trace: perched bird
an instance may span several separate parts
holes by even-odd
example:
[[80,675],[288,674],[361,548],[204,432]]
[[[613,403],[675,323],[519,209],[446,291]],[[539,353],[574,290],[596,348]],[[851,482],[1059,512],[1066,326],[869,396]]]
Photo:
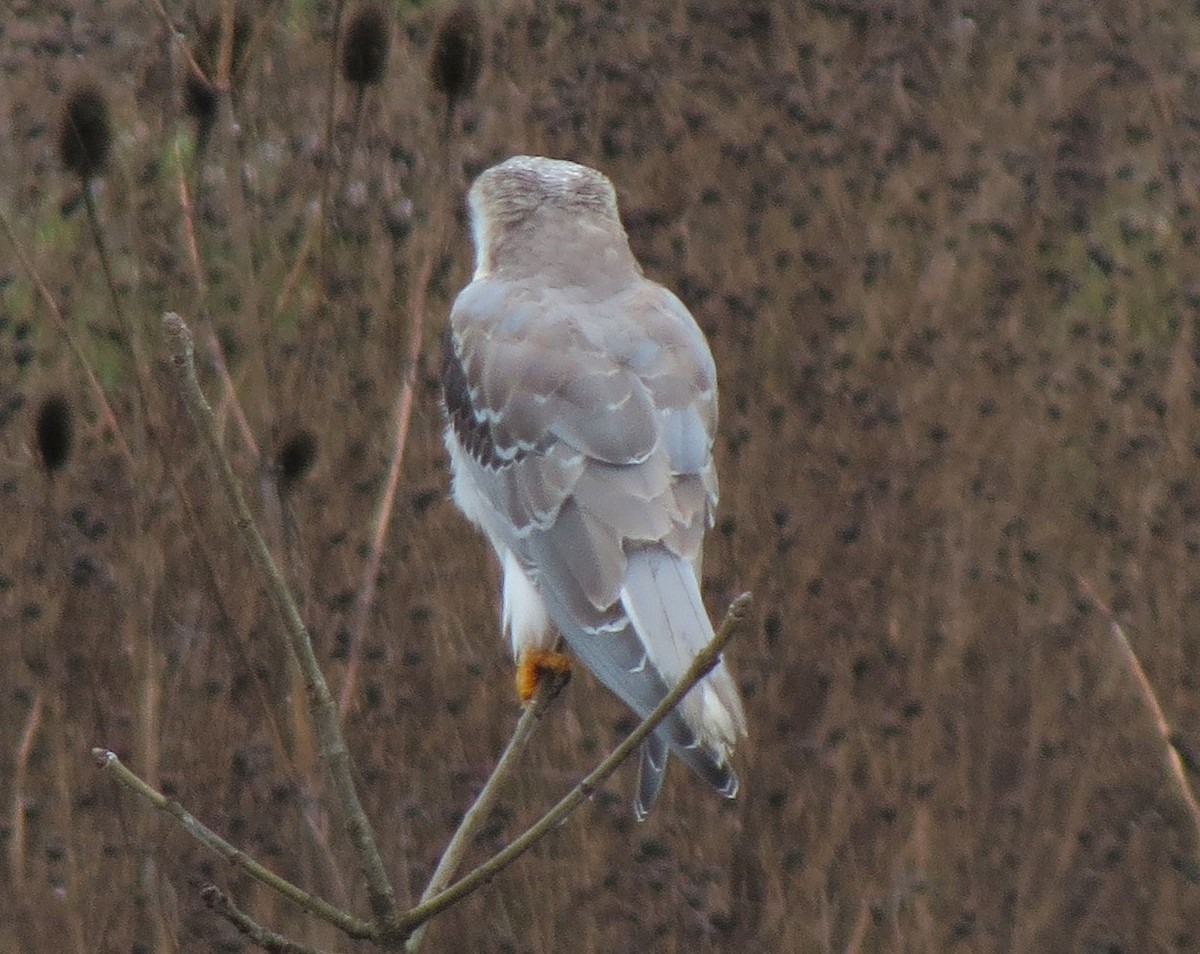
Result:
[[[490,540],[503,570],[502,621],[517,661],[518,691],[528,700],[541,670],[563,666],[556,650],[560,633],[572,653],[641,717],[649,713],[714,635],[698,585],[704,532],[712,523],[719,488],[711,450],[717,421],[716,372],[711,352],[695,320],[674,294],[643,276],[619,219],[614,188],[603,174],[573,162],[518,155],[481,173],[468,193],[476,260],[474,276],[454,302],[445,341],[443,391],[455,502]],[[723,660],[647,739],[642,748],[634,809],[642,819],[659,793],[670,750],[727,798],[739,789],[729,756],[746,723],[739,692]]]

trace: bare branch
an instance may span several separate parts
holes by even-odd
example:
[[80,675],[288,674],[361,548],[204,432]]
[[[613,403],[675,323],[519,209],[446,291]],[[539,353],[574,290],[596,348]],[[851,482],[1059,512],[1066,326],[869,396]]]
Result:
[[319,665],[307,629],[285,579],[255,523],[230,462],[222,449],[212,412],[200,388],[195,372],[193,336],[181,317],[174,313],[166,313],[161,320],[182,397],[202,438],[211,465],[236,517],[235,525],[259,570],[264,574],[283,621],[289,646],[301,669],[321,748],[345,816],[345,823],[368,884],[373,917],[383,920],[395,918],[395,896],[384,867],[372,828],[364,812],[351,773],[350,755],[341,731],[334,702]]
[[721,650],[744,620],[751,598],[750,593],[744,593],[732,602],[723,621],[710,642],[696,657],[679,681],[654,709],[620,745],[537,822],[505,848],[444,891],[421,903],[386,926],[386,936],[410,934],[420,925],[473,892],[510,864],[566,819],[568,815],[596,790],[676,706],[683,697],[720,662]]
[[[441,858],[421,898],[422,903],[436,896],[449,885],[479,827],[487,818],[496,802],[503,783],[508,778],[542,718],[563,687],[564,679],[557,681],[547,672],[539,681],[535,695],[523,711],[512,736],[493,771],[473,804],[469,807]],[[423,939],[428,922],[419,925],[408,940],[406,950],[415,951]]]
[[326,954],[318,949],[289,939],[260,925],[234,905],[232,901],[215,885],[208,885],[201,890],[201,897],[209,908],[233,924],[239,932],[256,945],[272,954]]
[[93,748],[92,753],[98,767],[110,774],[116,781],[146,800],[156,808],[176,819],[182,828],[196,840],[253,878],[295,904],[308,913],[335,926],[352,938],[373,938],[377,933],[373,926],[314,896],[276,874],[214,832],[198,820],[178,802],[168,798],[148,784],[122,763],[115,753],[102,748]]

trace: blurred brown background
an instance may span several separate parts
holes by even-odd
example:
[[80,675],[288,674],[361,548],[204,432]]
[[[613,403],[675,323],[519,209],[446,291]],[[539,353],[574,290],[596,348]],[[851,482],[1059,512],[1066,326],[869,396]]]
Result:
[[[197,898],[212,879],[265,924],[329,949],[358,949],[238,875],[93,767],[88,748],[107,745],[222,834],[301,884],[364,912],[365,902],[264,589],[233,531],[163,362],[156,318],[168,307],[217,332],[238,395],[230,402],[202,347],[204,382],[252,504],[296,588],[335,693],[344,681],[354,606],[393,443],[392,414],[415,329],[422,335],[412,423],[347,730],[365,802],[401,897],[412,900],[516,721],[510,659],[496,629],[496,574],[483,543],[450,504],[437,398],[440,329],[472,266],[462,198],[472,176],[515,151],[572,158],[599,167],[616,182],[634,248],[650,276],[678,292],[710,336],[721,376],[721,510],[706,553],[706,597],[715,616],[742,589],[755,592],[753,622],[728,651],[746,698],[753,736],[738,753],[743,795],[726,805],[676,767],[650,820],[632,821],[629,766],[536,851],[431,927],[428,951],[1179,952],[1200,950],[1197,832],[1165,767],[1154,724],[1088,586],[1119,620],[1168,719],[1192,786],[1199,784],[1200,290],[1197,256],[1200,12],[1169,0],[1034,3],[861,0],[499,0],[482,5],[482,76],[451,117],[427,70],[442,5],[391,5],[388,70],[355,117],[354,89],[338,76],[331,150],[327,148],[332,0],[239,2],[249,36],[235,71],[236,136],[218,121],[202,149],[182,91],[188,50],[200,55],[215,3],[164,2],[182,33],[174,42],[151,0],[6,0],[0,26],[0,203],[114,408],[131,455],[105,434],[95,393],[8,240],[0,240],[0,949],[8,951],[239,951],[245,943]],[[629,717],[582,674],[544,727],[472,859],[512,837],[616,743]],[[95,200],[122,300],[151,359],[142,382],[108,294],[76,180],[56,153],[62,100],[81,81],[108,96],[115,139]],[[74,444],[53,478],[38,462],[34,421],[54,394],[70,402]],[[298,434],[317,449],[311,470],[281,489],[269,465]],[[188,185],[203,292],[191,266],[179,182]],[[328,167],[329,229],[313,224]],[[243,408],[261,459],[242,436],[234,406]]]

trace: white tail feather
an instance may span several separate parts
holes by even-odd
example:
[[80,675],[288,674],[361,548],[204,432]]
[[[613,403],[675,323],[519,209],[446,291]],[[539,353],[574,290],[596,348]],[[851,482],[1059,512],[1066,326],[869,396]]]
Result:
[[[697,581],[689,563],[660,545],[636,549],[628,556],[628,569],[621,592],[622,603],[644,645],[651,662],[670,686],[678,681],[699,652],[713,637],[714,631],[702,601]],[[728,670],[722,661],[680,704],[679,712],[703,745],[723,761],[738,737],[746,732],[745,717],[739,694]]]

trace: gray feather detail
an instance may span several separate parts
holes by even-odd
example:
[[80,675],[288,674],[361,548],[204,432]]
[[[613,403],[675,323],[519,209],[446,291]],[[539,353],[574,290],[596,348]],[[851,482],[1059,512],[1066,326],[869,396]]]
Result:
[[661,789],[669,757],[669,746],[656,734],[651,734],[641,746],[634,804],[634,812],[638,821],[643,821],[656,802]]
[[[598,637],[586,630],[624,617],[619,604],[604,612],[588,606],[574,581],[562,572],[561,563],[543,563],[538,585],[548,612],[575,655],[604,684],[628,705],[640,719],[647,716],[669,690],[654,665],[638,667],[647,650],[634,627],[628,623],[616,631]],[[677,753],[689,768],[719,791],[736,790],[736,778],[722,755],[705,745],[696,745],[697,735],[678,707],[658,726],[657,735]]]
[[[623,606],[641,637],[653,664],[667,685],[673,685],[681,678],[693,659],[713,637],[713,629],[702,601],[693,568],[680,557],[660,545],[634,548],[627,556],[627,570],[621,592]],[[724,754],[747,729],[739,694],[726,666],[722,660],[704,680],[687,694],[679,707],[685,721],[719,762]]]
[[[601,637],[586,635],[563,606],[553,586],[546,586],[541,590],[548,611],[573,652],[581,662],[632,709],[639,718],[645,718],[667,692],[667,686],[653,665],[636,671],[645,648],[633,626],[628,625],[618,632]],[[737,780],[723,753],[698,743],[697,734],[678,707],[660,724],[657,734],[661,741],[675,751],[688,768],[722,794],[737,792]]]
[[709,436],[705,429],[703,421],[695,408],[688,407],[681,409],[671,409],[661,412],[662,439],[673,472],[679,474],[693,474],[702,472],[708,462],[710,454]]

